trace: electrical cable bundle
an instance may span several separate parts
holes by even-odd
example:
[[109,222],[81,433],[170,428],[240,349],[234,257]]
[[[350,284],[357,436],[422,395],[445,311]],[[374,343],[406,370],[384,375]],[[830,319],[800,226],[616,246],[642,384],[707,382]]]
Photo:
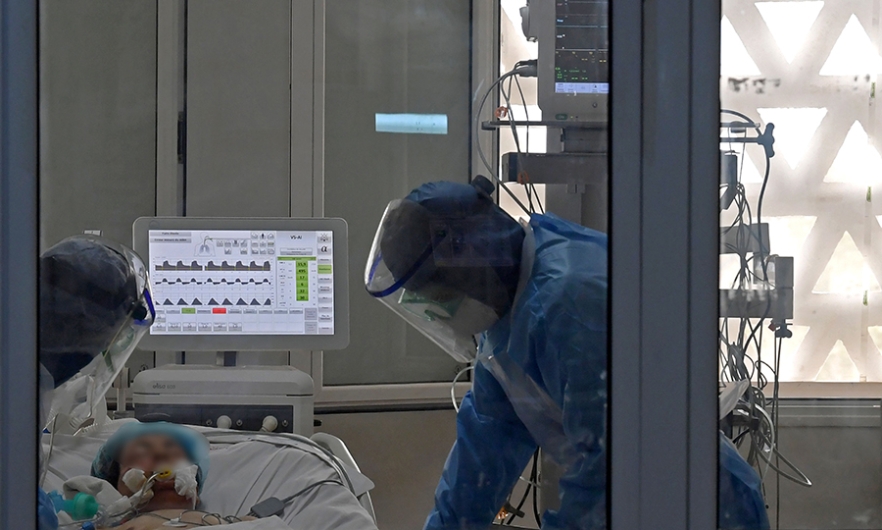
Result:
[[[765,324],[771,311],[774,280],[769,278],[768,263],[774,256],[768,252],[769,241],[763,241],[762,212],[766,188],[769,179],[773,124],[767,124],[765,133],[747,116],[738,112],[723,109],[722,113],[736,116],[745,122],[722,124],[729,137],[728,153],[739,155],[741,160],[733,202],[737,209],[734,221],[722,231],[721,237],[725,237],[734,231],[734,245],[726,243],[726,251],[738,255],[739,269],[732,282],[731,290],[742,291],[758,290],[765,295],[766,305],[763,316],[754,323],[747,317],[737,317],[737,334],[730,336],[730,317],[723,317],[719,332],[720,382],[749,381],[751,385],[739,401],[732,413],[733,426],[732,441],[740,449],[748,442],[747,462],[757,470],[763,483],[763,491],[765,495],[765,477],[770,469],[776,472],[777,494],[780,502],[780,477],[807,487],[813,485],[807,476],[780,453],[778,448],[779,398],[782,339],[789,336],[786,322],[772,322],[770,328],[775,334],[773,340],[772,364],[763,359],[763,336]],[[753,229],[753,214],[742,180],[748,129],[756,131],[756,143],[765,147],[765,169],[756,209],[756,221],[757,231]],[[738,139],[736,135],[743,135],[739,154],[732,147],[732,140]],[[765,393],[771,382],[772,398],[768,398]],[[782,461],[792,473],[782,470]],[[754,241],[759,252],[751,252]]]
[[[512,83],[517,88],[525,111],[527,124],[527,149],[529,149],[529,115],[524,94],[519,81],[519,77],[535,77],[537,71],[536,60],[518,62],[513,69],[496,79],[484,94],[475,117],[475,133],[476,139],[480,131],[481,115],[487,100],[494,90],[498,87],[505,104],[499,107],[494,114],[496,118],[507,117],[511,130],[519,158],[519,164],[523,160],[521,156],[525,153],[521,146],[511,103]],[[528,214],[537,212],[544,213],[544,208],[539,198],[533,183],[529,181],[529,175],[522,168],[519,172],[518,180],[525,188],[529,206],[523,204],[499,176],[487,159],[480,141],[476,141],[476,145],[479,156],[487,171],[494,176],[501,188],[505,190],[524,212]],[[505,81],[508,81],[508,88],[505,87]]]

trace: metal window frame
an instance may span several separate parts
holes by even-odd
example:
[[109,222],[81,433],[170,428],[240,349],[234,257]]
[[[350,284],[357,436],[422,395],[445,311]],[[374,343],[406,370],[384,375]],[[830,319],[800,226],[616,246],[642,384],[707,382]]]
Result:
[[718,447],[716,429],[716,340],[718,257],[718,215],[717,206],[720,21],[720,3],[697,0],[624,0],[611,3],[611,173],[610,288],[611,344],[610,499],[611,529],[677,528],[708,529],[716,527]]
[[[623,0],[612,5],[611,249],[611,524],[613,528],[713,528],[716,524],[716,399],[714,359],[717,279],[716,254],[718,237],[716,203],[717,141],[719,58],[719,3],[696,0]],[[0,527],[25,529],[34,525],[37,453],[19,448],[37,447],[37,362],[29,353],[37,349],[37,6],[31,3],[2,0],[0,4],[0,305],[0,507]]]
[[37,51],[37,2],[2,0],[0,4],[0,528],[35,528],[38,455],[37,266],[38,244],[38,181],[37,136],[38,124],[37,101],[38,88]]

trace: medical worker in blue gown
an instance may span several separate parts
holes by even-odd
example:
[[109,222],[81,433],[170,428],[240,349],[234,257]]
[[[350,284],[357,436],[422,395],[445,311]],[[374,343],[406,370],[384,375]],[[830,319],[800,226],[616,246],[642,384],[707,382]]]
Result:
[[[155,316],[147,270],[141,259],[131,250],[104,238],[93,236],[75,236],[59,242],[41,255],[39,263],[39,338],[41,429],[61,434],[76,434],[80,428],[98,422],[107,417],[104,395],[153,321]],[[40,530],[53,530],[59,526],[52,502],[41,488],[38,492],[38,525]]]
[[[426,521],[426,530],[487,528],[493,521],[538,446],[566,470],[559,483],[560,509],[544,513],[541,527],[551,529],[606,528],[607,448],[605,442],[607,408],[607,236],[551,215],[531,215],[529,223],[519,224],[492,201],[493,183],[480,176],[469,185],[446,182],[428,183],[388,205],[373,242],[365,273],[367,290],[460,362],[475,362],[474,387],[465,397],[457,417],[457,436],[435,494],[435,508]],[[725,528],[766,529],[768,523],[757,476],[730,444],[721,444],[721,526]]]

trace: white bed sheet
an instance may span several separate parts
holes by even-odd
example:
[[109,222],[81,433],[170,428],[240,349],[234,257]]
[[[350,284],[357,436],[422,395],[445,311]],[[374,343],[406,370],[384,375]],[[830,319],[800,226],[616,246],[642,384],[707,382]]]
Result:
[[[275,435],[245,435],[231,431],[194,427],[207,436],[211,443],[210,470],[201,498],[200,509],[225,515],[246,515],[253,505],[269,497],[285,498],[321,480],[341,480],[338,474],[328,462],[328,457],[308,444]],[[286,508],[281,518],[290,528],[303,529],[377,530],[371,517],[348,488],[330,484],[323,484],[294,499]],[[129,420],[118,420],[106,425],[99,431],[77,436],[56,435],[44,487],[45,491],[60,490],[64,481],[75,476],[88,475],[91,463],[99,448],[119,426]],[[357,492],[367,479],[348,468]],[[48,450],[50,435],[43,435],[44,455]]]

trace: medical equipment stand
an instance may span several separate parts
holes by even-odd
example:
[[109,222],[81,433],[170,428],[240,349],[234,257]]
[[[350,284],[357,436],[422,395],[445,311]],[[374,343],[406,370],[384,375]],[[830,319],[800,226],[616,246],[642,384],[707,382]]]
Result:
[[546,153],[507,153],[502,156],[501,174],[505,181],[522,184],[546,184],[544,209],[572,222],[603,232],[608,229],[608,178],[607,127],[605,122],[547,121],[519,121],[495,120],[481,123],[484,131],[526,126],[547,127],[549,138]]

